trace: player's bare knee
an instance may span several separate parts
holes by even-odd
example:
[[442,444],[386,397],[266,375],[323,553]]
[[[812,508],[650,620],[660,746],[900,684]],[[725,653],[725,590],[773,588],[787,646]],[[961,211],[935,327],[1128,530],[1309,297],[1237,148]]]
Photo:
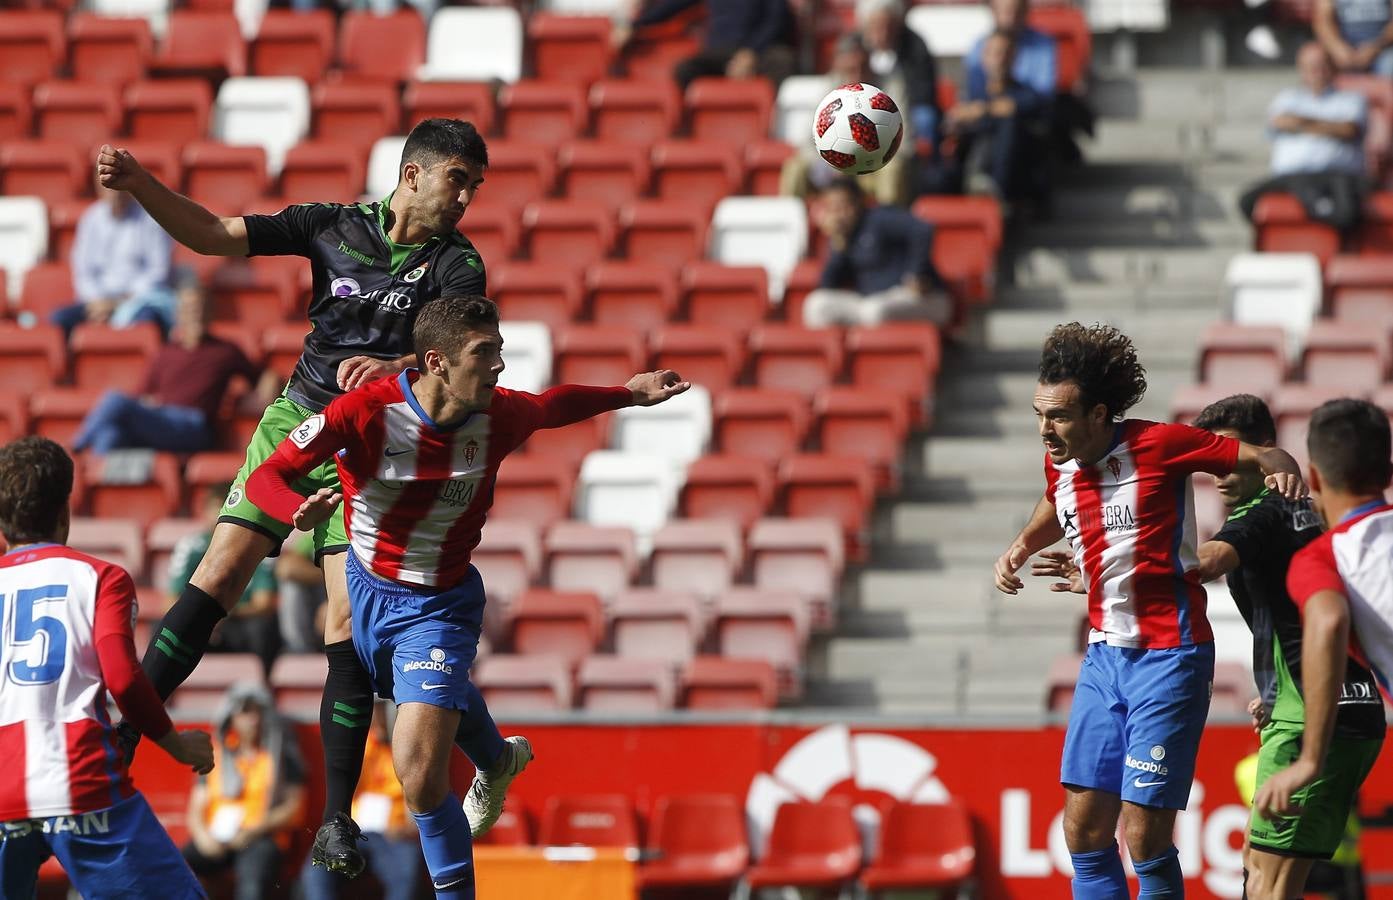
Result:
[[426,764],[415,765],[400,774],[405,802],[412,811],[420,813],[433,810],[441,805],[449,794],[450,788],[448,766],[429,765],[427,760],[422,762]]
[[1064,830],[1067,848],[1072,853],[1084,853],[1103,849],[1109,846],[1114,839],[1116,823],[1104,821],[1096,814],[1087,814],[1081,810],[1071,812],[1067,809],[1064,821]]
[[1167,851],[1173,842],[1173,812],[1139,807],[1129,807],[1123,818],[1123,833],[1132,858],[1137,861],[1149,860],[1159,856]]

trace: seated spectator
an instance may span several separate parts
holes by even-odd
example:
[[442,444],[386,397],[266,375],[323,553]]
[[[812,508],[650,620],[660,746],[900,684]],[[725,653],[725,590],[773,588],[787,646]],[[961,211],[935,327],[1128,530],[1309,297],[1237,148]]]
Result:
[[1393,78],[1393,4],[1388,0],[1317,0],[1312,19],[1312,28],[1316,38],[1338,70],[1349,72],[1372,72],[1385,78]]
[[[277,584],[272,560],[268,558],[260,561],[238,603],[214,629],[208,648],[210,652],[253,653],[259,657],[267,675],[281,646],[277,609]],[[171,555],[168,577],[166,609],[180,596],[209,547],[215,527],[230,485],[210,487],[202,498],[199,517],[206,527],[201,531],[183,536],[175,545]]]
[[1012,57],[1010,73],[1014,80],[1037,94],[1046,102],[1052,100],[1056,92],[1057,76],[1057,48],[1054,38],[1029,26],[1027,22],[1028,0],[991,0],[995,29],[976,41],[963,61],[967,87],[970,92],[975,85],[980,90],[987,78],[987,72],[984,54],[989,39],[996,33],[1005,32],[1013,39],[1014,52]]
[[97,184],[98,201],[87,208],[79,219],[70,257],[77,303],[54,311],[52,321],[63,329],[66,336],[82,322],[105,323],[118,328],[145,321],[155,322],[166,334],[172,323],[175,303],[170,284],[173,240],[126,191],[109,190]]
[[278,589],[278,611],[280,631],[285,650],[298,653],[322,652],[327,596],[323,573],[315,559],[314,538],[312,532],[295,532],[284,546],[275,564],[275,579]]
[[292,729],[276,714],[269,691],[259,684],[238,683],[230,689],[218,716],[214,745],[216,762],[214,770],[196,783],[190,795],[187,816],[190,841],[182,851],[192,870],[202,877],[230,870],[235,873],[235,900],[255,900],[283,894],[272,887],[294,830],[300,823],[305,796],[305,770]]
[[795,70],[795,54],[791,44],[792,17],[786,0],[638,0],[629,5],[637,14],[621,18],[614,29],[613,43],[621,48],[627,45],[637,29],[663,22],[702,1],[707,9],[706,30],[702,48],[696,55],[678,63],[673,76],[684,91],[693,80],[703,77],[750,78],[758,76],[770,80],[775,86]]
[[1313,40],[1302,47],[1296,60],[1303,86],[1284,89],[1268,107],[1269,127],[1272,144],[1271,177],[1250,188],[1239,201],[1243,212],[1251,220],[1259,198],[1267,192],[1288,192],[1298,197],[1309,217],[1346,231],[1359,221],[1363,199],[1368,190],[1363,143],[1367,114],[1366,100],[1361,93],[1334,89],[1334,71],[1325,49]]
[[825,189],[818,197],[817,224],[832,250],[823,271],[819,288],[810,293],[803,304],[803,323],[811,328],[835,325],[868,325],[893,320],[926,320],[941,324],[949,319],[951,309],[931,260],[934,227],[901,208],[884,206],[868,208],[856,179],[844,178]]
[[[395,709],[379,699],[375,705],[364,756],[362,774],[353,800],[351,814],[366,839],[361,848],[373,873],[382,886],[384,900],[413,900],[423,866],[423,856],[414,821],[407,813],[402,788],[393,767],[390,743],[391,721]],[[311,865],[307,859],[301,879],[305,900],[337,900],[345,880],[342,876]]]
[[137,448],[189,453],[210,449],[215,443],[218,412],[232,376],[240,376],[255,386],[260,402],[269,403],[280,389],[274,372],[259,370],[237,345],[207,333],[208,298],[205,291],[195,282],[188,282],[178,291],[177,320],[169,342],[151,360],[137,398],[118,391],[108,391],[86,417],[75,439],[74,448],[102,454],[121,448]]
[[916,140],[930,145],[937,140],[941,114],[938,102],[935,58],[921,37],[905,26],[903,3],[899,0],[858,0],[855,11],[857,24],[868,52],[869,81],[891,94],[905,111],[906,143]]

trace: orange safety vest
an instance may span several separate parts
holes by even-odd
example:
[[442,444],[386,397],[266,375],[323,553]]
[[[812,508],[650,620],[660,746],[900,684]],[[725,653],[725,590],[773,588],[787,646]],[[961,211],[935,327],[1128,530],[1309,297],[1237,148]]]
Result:
[[[406,824],[406,812],[403,790],[394,769],[390,746],[370,733],[366,747],[362,773],[351,813],[356,821],[374,824],[373,819],[380,819],[380,813],[370,813],[363,807],[368,803],[385,801],[388,805],[387,828],[394,829]],[[365,796],[373,796],[373,801],[363,801]]]
[[[236,735],[228,735],[229,751],[225,754],[221,746],[214,745],[217,757],[215,769],[207,776],[206,787],[209,800],[205,815],[205,823],[211,828],[220,815],[237,815],[232,810],[239,811],[241,828],[256,827],[264,821],[271,804],[271,793],[273,789],[274,761],[270,753],[262,747],[251,753],[239,753],[236,749]],[[228,764],[234,765],[240,774],[243,788],[239,797],[227,797],[223,795],[221,773]],[[290,838],[288,834],[278,833],[273,836],[277,844],[284,847]]]

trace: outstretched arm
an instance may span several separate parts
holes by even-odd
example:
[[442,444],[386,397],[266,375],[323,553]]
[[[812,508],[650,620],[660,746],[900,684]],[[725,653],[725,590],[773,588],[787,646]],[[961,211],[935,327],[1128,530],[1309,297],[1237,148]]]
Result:
[[104,145],[100,148],[97,160],[97,170],[100,183],[109,189],[127,191],[171,237],[200,254],[220,256],[246,256],[250,250],[244,218],[240,217],[219,217],[194,201],[171,190],[141,166],[128,151]]
[[1249,471],[1260,471],[1265,477],[1264,483],[1270,490],[1290,500],[1298,500],[1308,496],[1309,491],[1300,473],[1299,466],[1291,455],[1280,448],[1259,446],[1241,442],[1235,469]]
[[1058,522],[1055,504],[1046,496],[1042,496],[1029,521],[995,565],[995,581],[997,589],[1006,594],[1017,594],[1023,586],[1023,581],[1015,574],[1032,555],[1052,545],[1064,536],[1063,528]]

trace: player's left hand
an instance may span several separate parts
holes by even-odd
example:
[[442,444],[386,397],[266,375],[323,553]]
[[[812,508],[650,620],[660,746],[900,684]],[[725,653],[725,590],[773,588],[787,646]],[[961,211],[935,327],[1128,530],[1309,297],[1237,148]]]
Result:
[[342,499],[342,494],[329,488],[321,488],[303,502],[292,517],[292,523],[297,530],[308,531],[330,518]]
[[1309,490],[1303,478],[1298,474],[1282,472],[1278,472],[1265,477],[1264,484],[1270,490],[1289,500],[1299,500],[1309,496]]
[[1253,808],[1256,813],[1266,819],[1299,815],[1302,811],[1301,805],[1293,802],[1293,794],[1315,781],[1319,774],[1319,767],[1299,756],[1292,765],[1273,774],[1259,788],[1254,798]]
[[1050,590],[1054,592],[1071,592],[1079,594],[1087,594],[1081,572],[1067,551],[1049,550],[1041,552],[1031,565],[1031,576],[1056,578],[1061,580],[1050,585]]
[[1251,717],[1255,732],[1261,733],[1262,729],[1270,722],[1270,712],[1266,707],[1261,697],[1256,697],[1247,705],[1247,710]]
[[337,372],[337,380],[339,388],[346,392],[373,381],[398,374],[400,369],[395,360],[385,360],[364,356],[354,356],[340,362]]
[[677,373],[671,370],[664,369],[657,371],[639,374],[630,379],[626,386],[631,392],[634,406],[653,406],[688,390],[691,386],[690,382],[683,381]]

